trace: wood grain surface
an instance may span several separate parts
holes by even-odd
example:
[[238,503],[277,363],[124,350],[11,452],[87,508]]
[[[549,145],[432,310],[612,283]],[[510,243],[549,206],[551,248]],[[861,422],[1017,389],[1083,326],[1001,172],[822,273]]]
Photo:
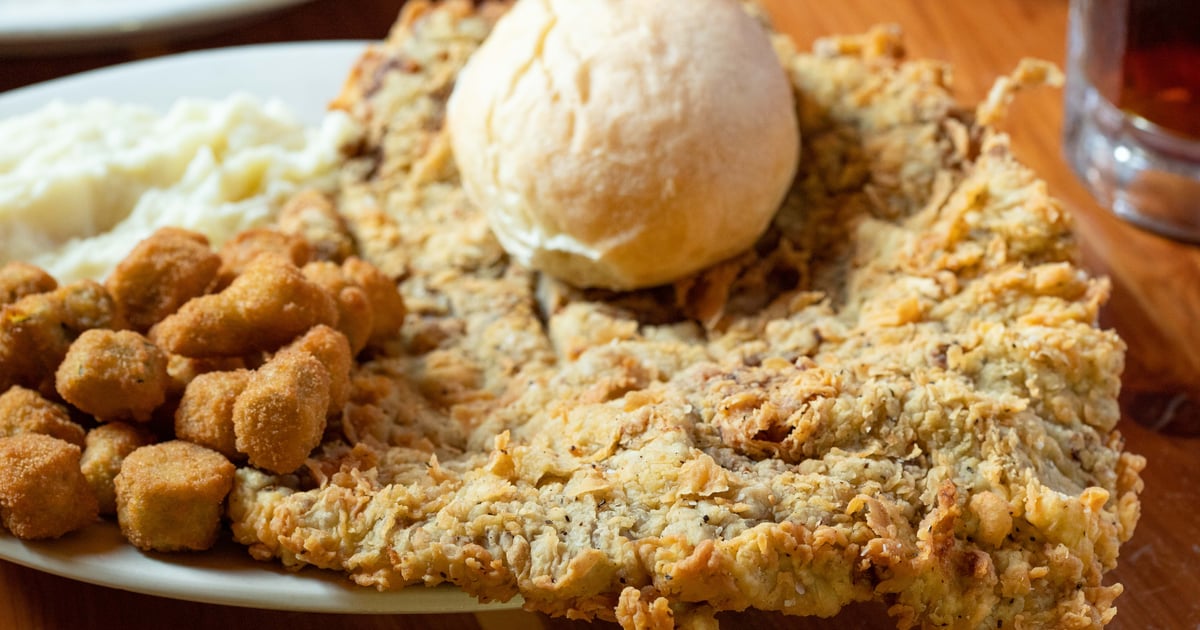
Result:
[[[1125,225],[1092,200],[1065,164],[1060,146],[1061,92],[1045,89],[1019,95],[1003,128],[1011,134],[1017,156],[1039,173],[1074,216],[1087,267],[1112,279],[1114,291],[1101,323],[1118,331],[1129,345],[1121,426],[1130,450],[1148,456],[1142,518],[1133,540],[1122,548],[1120,565],[1111,578],[1126,585],[1112,629],[1200,629],[1200,459],[1200,319],[1200,249],[1165,240]],[[963,102],[975,103],[998,76],[1011,70],[1022,57],[1039,57],[1063,64],[1067,12],[1067,0],[990,0],[986,2],[949,2],[938,0],[762,0],[780,29],[792,35],[799,46],[806,49],[817,36],[861,31],[882,21],[901,25],[910,56],[942,59],[953,65],[956,90]],[[338,615],[293,613],[227,607],[152,597],[84,584],[0,561],[0,628],[186,628],[393,629],[610,628],[615,626],[551,619],[523,612],[438,615]],[[0,58],[0,92],[76,72],[136,59],[202,48],[278,41],[383,37],[398,12],[402,0],[318,0],[200,38],[143,41],[135,48],[69,56]],[[766,613],[725,614],[721,619],[726,628],[894,628],[881,605],[851,606],[833,619],[793,619]]]

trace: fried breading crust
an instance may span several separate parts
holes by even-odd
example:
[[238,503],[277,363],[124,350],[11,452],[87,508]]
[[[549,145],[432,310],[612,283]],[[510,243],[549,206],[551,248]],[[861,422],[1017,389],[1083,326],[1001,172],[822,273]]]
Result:
[[457,70],[488,32],[496,6],[410,1],[387,43],[367,51],[336,103],[363,121],[369,140],[337,202],[367,259],[399,278],[409,313],[402,333],[406,352],[380,358],[356,370],[340,444],[327,444],[310,458],[311,481],[240,469],[228,507],[235,535],[256,558],[343,570],[357,583],[382,589],[451,582],[487,601],[521,595],[529,608],[555,615],[619,620],[626,628],[660,628],[684,621],[712,625],[715,612],[752,607],[798,615],[833,615],[848,602],[884,601],[900,627],[1098,627],[1112,619],[1120,586],[1102,582],[1137,523],[1142,458],[1122,451],[1116,401],[1124,350],[1121,339],[1095,324],[1109,286],[1078,268],[1068,215],[1035,176],[1013,159],[1005,137],[954,102],[942,63],[897,60],[901,44],[891,29],[822,41],[806,55],[777,38],[777,50],[796,88],[804,157],[791,194],[754,251],[674,285],[628,294],[577,291],[508,264],[481,216],[464,198],[444,136],[441,116]]
[[365,290],[348,279],[340,266],[329,261],[315,261],[305,266],[302,270],[306,278],[325,289],[329,294],[335,297],[338,312],[337,329],[345,335],[350,345],[352,355],[358,355],[368,344],[374,328],[374,317],[372,304]]
[[203,234],[166,226],[157,230],[149,237],[139,243],[117,266],[105,281],[105,286],[113,297],[131,327],[140,332],[144,332],[188,301],[205,293],[214,282],[221,263],[220,257],[210,249],[207,238]]
[[349,257],[342,265],[343,273],[349,281],[364,291],[371,309],[371,333],[368,343],[383,344],[395,338],[403,324],[407,312],[407,308],[395,282],[375,266],[357,257]]
[[80,469],[80,447],[47,435],[26,433],[14,436],[0,437],[0,523],[14,535],[22,539],[37,539],[56,538],[94,522],[98,514],[97,502]]
[[94,329],[83,332],[71,345],[55,375],[56,390],[67,402],[102,421],[130,419],[142,422],[150,420],[152,412],[164,402],[170,381],[167,371],[167,356],[154,344],[141,334],[129,330],[117,331]]
[[281,350],[280,353],[295,352],[310,354],[324,366],[330,378],[329,401],[326,415],[340,415],[350,396],[350,372],[353,359],[348,341],[342,333],[328,326],[318,325]]
[[237,451],[233,419],[235,401],[250,381],[251,371],[243,369],[209,372],[198,375],[188,383],[174,415],[174,430],[177,438],[201,445],[221,453],[232,461],[241,461],[245,457]]
[[38,433],[52,436],[82,447],[85,440],[85,429],[71,419],[69,411],[62,405],[48,400],[35,391],[17,385],[0,395],[0,436],[9,436],[24,433]]
[[169,396],[177,397],[183,394],[189,384],[197,377],[203,374],[222,371],[233,371],[247,368],[247,363],[244,357],[229,357],[195,358],[172,354],[168,356],[167,370],[170,381],[168,392]]
[[34,265],[18,261],[12,261],[0,266],[0,307],[14,302],[27,295],[49,292],[57,288],[57,281],[45,271]]
[[277,473],[291,473],[302,465],[311,451],[320,443],[330,399],[330,374],[320,360],[306,351],[291,351],[278,354],[252,374],[233,405],[233,422],[236,450],[248,456],[250,465]]
[[116,496],[114,480],[120,469],[125,457],[138,448],[152,443],[152,436],[138,427],[122,422],[111,422],[96,427],[86,433],[86,444],[80,462],[80,468],[98,501],[100,515],[112,515],[116,513]]
[[274,351],[317,324],[335,325],[337,316],[335,300],[322,288],[307,280],[292,261],[275,255],[265,254],[251,260],[242,274],[236,277],[228,287],[219,293],[196,297],[152,328],[149,336],[165,350],[173,354],[202,358],[247,356],[256,351]]
[[218,453],[198,445],[178,440],[139,447],[123,459],[120,472],[114,479],[118,520],[122,532],[129,541],[140,549],[162,551],[205,550],[215,543],[220,527],[223,503],[232,483],[234,466]]
[[251,228],[238,233],[223,244],[219,250],[220,265],[218,286],[223,289],[237,276],[245,272],[252,261],[260,255],[271,254],[290,260],[295,267],[302,267],[310,261],[312,254],[312,247],[302,236],[283,232],[272,228]]
[[15,384],[38,390],[45,395],[54,395],[55,371],[65,356],[72,342],[84,331],[96,328],[107,329],[119,329],[125,325],[114,300],[104,287],[92,280],[82,280],[48,292],[28,295],[0,309],[0,390],[6,390]]

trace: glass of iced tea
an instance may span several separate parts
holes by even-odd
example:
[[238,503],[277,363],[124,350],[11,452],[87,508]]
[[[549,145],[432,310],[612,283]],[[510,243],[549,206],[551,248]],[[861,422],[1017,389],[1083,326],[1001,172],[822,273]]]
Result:
[[1065,153],[1073,168],[1100,201],[1129,222],[1170,237],[1200,243],[1200,0],[1071,0],[1067,61],[1066,114],[1064,126]]

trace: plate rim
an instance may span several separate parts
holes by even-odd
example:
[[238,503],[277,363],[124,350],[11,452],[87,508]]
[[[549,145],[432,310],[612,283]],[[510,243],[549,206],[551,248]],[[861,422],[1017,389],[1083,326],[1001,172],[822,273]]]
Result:
[[[123,541],[116,523],[106,519],[56,541],[24,542],[0,528],[0,559],[83,583],[185,601],[271,610],[323,613],[376,613],[380,614],[469,613],[520,608],[523,602],[519,596],[505,602],[482,603],[455,586],[445,585],[429,588],[414,586],[386,592],[355,585],[345,574],[306,567],[299,575],[284,569],[278,561],[259,563],[241,546],[227,540],[220,549],[204,554],[145,554]],[[299,108],[322,112],[350,71],[339,64],[352,63],[375,40],[323,40],[246,45],[200,50],[125,63],[58,78],[0,93],[0,118],[27,113],[65,93],[78,98],[105,97],[103,86],[133,82],[152,92],[171,88],[153,78],[213,63],[239,69],[235,72],[217,73],[212,91],[201,86],[196,93],[165,94],[160,100],[168,103],[181,98],[219,98],[242,90],[265,100],[279,99],[308,126],[319,122]],[[245,588],[245,579],[234,589],[196,590],[196,584],[229,576],[231,569],[211,566],[221,555],[239,552],[235,574],[250,570],[252,588],[254,576],[269,576],[266,589]],[[285,80],[287,76],[256,77],[248,84],[255,68],[298,58],[320,63],[294,63],[290,66],[305,80],[299,90],[284,95],[272,94],[270,86]],[[152,568],[169,567],[190,581],[182,584],[157,577]],[[299,583],[302,592],[289,595],[278,590]],[[316,102],[296,103],[297,95],[306,92]],[[120,102],[137,102],[137,93],[128,100],[107,96]],[[263,592],[276,592],[275,599],[263,599]],[[99,87],[101,93],[87,96]]]
[[[0,560],[74,581],[146,595],[191,602],[278,611],[342,614],[423,614],[470,613],[521,608],[520,596],[506,602],[482,603],[457,587],[447,584],[429,587],[414,585],[391,591],[378,591],[365,586],[356,586],[345,576],[335,571],[308,566],[292,572],[276,562],[260,562],[252,559],[244,549],[226,537],[212,550],[196,553],[143,553],[124,540],[116,523],[104,520],[54,541],[23,541],[0,529]],[[228,587],[216,591],[191,590],[211,579],[226,577],[219,558],[238,563],[237,571],[249,572]],[[160,567],[180,577],[164,583],[154,573],[128,574],[110,567],[114,563],[144,562],[143,572],[152,567]],[[271,575],[270,589],[244,589],[245,585],[261,575]],[[80,573],[80,567],[95,569],[85,573]],[[113,579],[116,574],[134,579]]]
[[[85,94],[90,90],[116,80],[137,75],[166,75],[190,65],[204,66],[229,59],[262,63],[276,61],[270,57],[291,57],[300,54],[313,54],[316,58],[333,61],[342,56],[354,59],[376,41],[361,39],[333,39],[247,44],[200,49],[130,61],[88,70],[0,92],[0,119],[29,112],[38,106],[63,97],[62,92],[79,99],[93,98]],[[279,98],[277,94],[257,93],[254,88],[233,85],[240,83],[235,75],[220,75],[217,79],[228,83],[233,89],[247,92],[265,100]],[[212,94],[185,94],[169,95],[157,93],[161,98],[156,100],[191,98],[220,98]],[[132,93],[128,102],[138,102],[140,96]],[[291,109],[307,104],[287,102]],[[337,94],[325,94],[326,101],[332,100]]]
[[111,48],[123,43],[133,43],[173,31],[179,36],[196,35],[223,24],[233,25],[239,20],[305,3],[313,0],[133,0],[60,3],[11,0],[0,2],[0,53],[19,55],[39,55]]

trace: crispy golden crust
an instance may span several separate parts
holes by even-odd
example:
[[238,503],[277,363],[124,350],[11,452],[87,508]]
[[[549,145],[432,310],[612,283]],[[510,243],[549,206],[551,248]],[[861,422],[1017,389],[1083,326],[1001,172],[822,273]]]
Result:
[[338,204],[367,259],[400,279],[408,312],[401,348],[357,369],[338,444],[329,442],[310,459],[311,477],[278,477],[241,469],[229,505],[235,535],[258,558],[343,570],[358,583],[383,589],[450,581],[486,600],[521,595],[530,609],[571,617],[617,619],[628,628],[711,621],[715,612],[752,607],[799,615],[832,615],[850,601],[883,600],[900,627],[1094,627],[1109,622],[1120,586],[1102,583],[1137,521],[1142,458],[1121,451],[1116,400],[1124,349],[1119,337],[1095,325],[1109,286],[1078,269],[1068,216],[1037,178],[1013,159],[1005,137],[956,104],[946,85],[949,70],[936,62],[896,60],[899,41],[889,30],[820,42],[812,54],[797,54],[781,39],[776,47],[796,88],[804,158],[791,194],[753,252],[672,286],[625,294],[577,291],[507,263],[479,212],[464,200],[444,138],[441,116],[456,70],[485,36],[496,11],[462,2],[411,2],[387,43],[366,53],[337,103],[363,121],[369,138],[342,191]]
[[317,324],[335,324],[337,316],[336,305],[333,298],[322,288],[307,280],[292,261],[275,255],[262,255],[249,262],[244,273],[236,277],[227,288],[220,292],[195,298],[152,328],[149,334],[153,340],[170,353],[199,358],[247,356],[256,351],[274,351]]
[[337,321],[337,329],[346,336],[351,349],[351,354],[356,356],[366,347],[373,331],[374,319],[372,305],[365,290],[348,279],[339,265],[329,261],[315,261],[305,266],[302,270],[306,278],[325,289],[336,301],[338,314]]
[[25,296],[52,291],[57,288],[57,281],[45,271],[34,265],[18,261],[12,261],[0,267],[0,307],[15,302]]
[[176,398],[182,395],[192,380],[203,374],[221,371],[231,371],[244,369],[248,366],[246,359],[242,357],[229,357],[195,358],[172,354],[168,356],[167,371],[170,378],[170,384],[168,390],[169,397]]
[[355,257],[350,257],[342,265],[343,274],[349,281],[363,290],[371,311],[371,332],[367,343],[380,345],[392,340],[397,336],[404,322],[407,310],[403,297],[398,290],[395,281],[385,275],[375,266]]
[[236,450],[248,456],[249,463],[258,468],[282,474],[294,471],[302,465],[310,452],[320,443],[330,399],[331,378],[329,372],[321,361],[308,352],[294,351],[280,353],[252,373],[232,408]]
[[141,422],[149,421],[153,411],[164,402],[170,382],[167,370],[167,356],[143,335],[129,330],[117,331],[94,329],[83,332],[72,344],[56,372],[55,381],[57,391],[67,402],[102,421],[131,419]]
[[193,298],[204,294],[215,280],[222,261],[210,248],[206,237],[201,234],[181,229],[168,227],[157,230],[149,237],[141,242],[120,263],[105,281],[105,285],[131,327],[138,331],[143,332]]
[[84,331],[95,328],[118,329],[124,325],[115,302],[105,288],[94,281],[82,280],[48,292],[28,295],[0,309],[0,390],[6,390],[14,384],[36,389],[45,395],[54,395],[55,371],[75,338]]
[[68,442],[42,434],[27,433],[8,437],[0,437],[0,523],[14,535],[23,539],[56,538],[85,526],[96,520],[98,512],[97,502],[80,469],[80,448]]
[[219,532],[223,502],[231,487],[235,467],[217,452],[192,443],[176,440],[141,447],[126,456],[114,481],[116,495],[118,522],[125,537],[134,545],[145,550],[169,551],[204,550],[213,545]]
[[328,326],[318,325],[284,348],[280,352],[293,352],[306,353],[317,359],[325,368],[330,378],[329,399],[327,415],[340,415],[350,396],[350,372],[353,359],[348,341],[343,334]]
[[269,228],[253,228],[237,233],[222,245],[219,252],[220,264],[218,286],[225,288],[235,277],[244,273],[254,259],[263,254],[273,254],[290,261],[295,267],[301,267],[308,263],[312,256],[312,247],[303,236]]
[[152,443],[152,437],[140,428],[123,422],[112,422],[98,426],[87,432],[86,443],[80,462],[80,468],[98,501],[100,514],[113,516],[116,512],[116,495],[114,480],[120,469],[125,457],[138,448]]
[[232,461],[241,461],[245,459],[237,450],[233,419],[235,401],[248,385],[252,372],[244,369],[208,372],[198,375],[188,383],[174,415],[174,430],[177,438],[201,445],[221,453]]
[[52,436],[76,445],[82,448],[85,440],[85,431],[83,427],[71,420],[69,411],[63,406],[48,400],[37,392],[17,385],[0,395],[0,436],[9,436],[24,433],[38,433]]

